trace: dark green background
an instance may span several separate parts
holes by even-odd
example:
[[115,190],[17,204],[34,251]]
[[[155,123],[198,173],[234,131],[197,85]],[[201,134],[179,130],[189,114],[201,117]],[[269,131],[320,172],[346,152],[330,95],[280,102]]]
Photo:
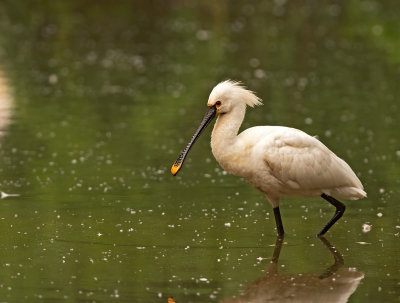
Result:
[[[391,302],[399,300],[399,244],[400,144],[399,140],[400,8],[398,1],[127,1],[5,1],[0,2],[0,103],[13,105],[11,110],[1,112],[0,191],[20,196],[0,199],[0,302],[166,302],[168,296],[174,296],[178,302],[215,302],[238,293],[263,273],[272,255],[275,233],[271,208],[262,195],[243,180],[225,174],[213,158],[209,146],[210,127],[197,142],[178,177],[171,177],[170,166],[193,133],[205,110],[209,92],[216,83],[228,78],[242,81],[264,101],[264,106],[248,111],[243,127],[268,124],[296,127],[316,136],[351,165],[364,184],[369,198],[348,202],[345,216],[326,236],[343,255],[346,267],[353,267],[366,275],[349,302]],[[334,260],[315,235],[335,210],[321,199],[290,198],[282,200],[281,211],[287,232],[279,263],[281,272],[288,274],[323,272]],[[373,226],[370,232],[362,233],[363,223]]]

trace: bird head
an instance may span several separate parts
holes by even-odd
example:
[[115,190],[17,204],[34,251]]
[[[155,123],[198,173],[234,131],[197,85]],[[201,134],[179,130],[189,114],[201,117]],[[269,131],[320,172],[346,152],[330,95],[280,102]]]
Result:
[[253,107],[256,105],[262,105],[261,99],[256,96],[253,92],[247,89],[239,82],[232,81],[230,80],[226,80],[216,85],[211,92],[207,105],[211,107],[215,106],[217,115],[224,114],[230,112],[234,108],[240,106],[242,107],[247,105]]
[[262,104],[261,100],[251,91],[247,90],[240,82],[235,82],[230,80],[226,80],[216,85],[211,92],[208,102],[208,108],[198,128],[187,145],[172,166],[171,172],[174,176],[179,172],[189,151],[197,139],[213,118],[217,115],[223,115],[233,110],[238,107],[245,108],[247,105],[252,107]]

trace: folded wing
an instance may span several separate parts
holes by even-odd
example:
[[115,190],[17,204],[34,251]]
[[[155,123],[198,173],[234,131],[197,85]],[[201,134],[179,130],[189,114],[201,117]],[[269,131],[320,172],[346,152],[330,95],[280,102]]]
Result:
[[347,199],[357,199],[366,196],[360,181],[347,163],[338,157],[316,138],[312,137],[301,131],[294,129],[287,128],[286,130],[275,135],[267,145],[267,149],[264,160],[269,169],[271,174],[287,187],[294,194],[313,195],[318,192]]

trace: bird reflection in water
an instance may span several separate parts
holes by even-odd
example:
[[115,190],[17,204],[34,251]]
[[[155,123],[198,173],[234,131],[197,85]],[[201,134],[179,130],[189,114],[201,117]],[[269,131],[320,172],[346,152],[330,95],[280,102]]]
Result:
[[342,255],[323,237],[319,238],[326,248],[327,248],[334,258],[334,264],[328,268],[322,273],[290,274],[278,274],[278,261],[283,242],[283,238],[278,237],[276,243],[272,259],[265,272],[264,276],[259,278],[250,284],[246,289],[243,294],[235,297],[225,299],[220,303],[237,303],[286,302],[319,302],[330,303],[347,302],[348,298],[354,293],[360,282],[363,278],[364,274],[353,269],[349,268],[342,268],[344,264]]

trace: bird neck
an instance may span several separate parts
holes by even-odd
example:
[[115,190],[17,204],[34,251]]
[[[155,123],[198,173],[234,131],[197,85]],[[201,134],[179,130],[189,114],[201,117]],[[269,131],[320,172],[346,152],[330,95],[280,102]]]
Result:
[[237,106],[228,113],[219,115],[213,129],[211,137],[211,143],[212,149],[214,156],[218,159],[220,155],[224,153],[226,154],[230,146],[234,144],[238,134],[239,129],[243,121],[245,114],[246,109],[246,105],[243,104],[243,106]]

